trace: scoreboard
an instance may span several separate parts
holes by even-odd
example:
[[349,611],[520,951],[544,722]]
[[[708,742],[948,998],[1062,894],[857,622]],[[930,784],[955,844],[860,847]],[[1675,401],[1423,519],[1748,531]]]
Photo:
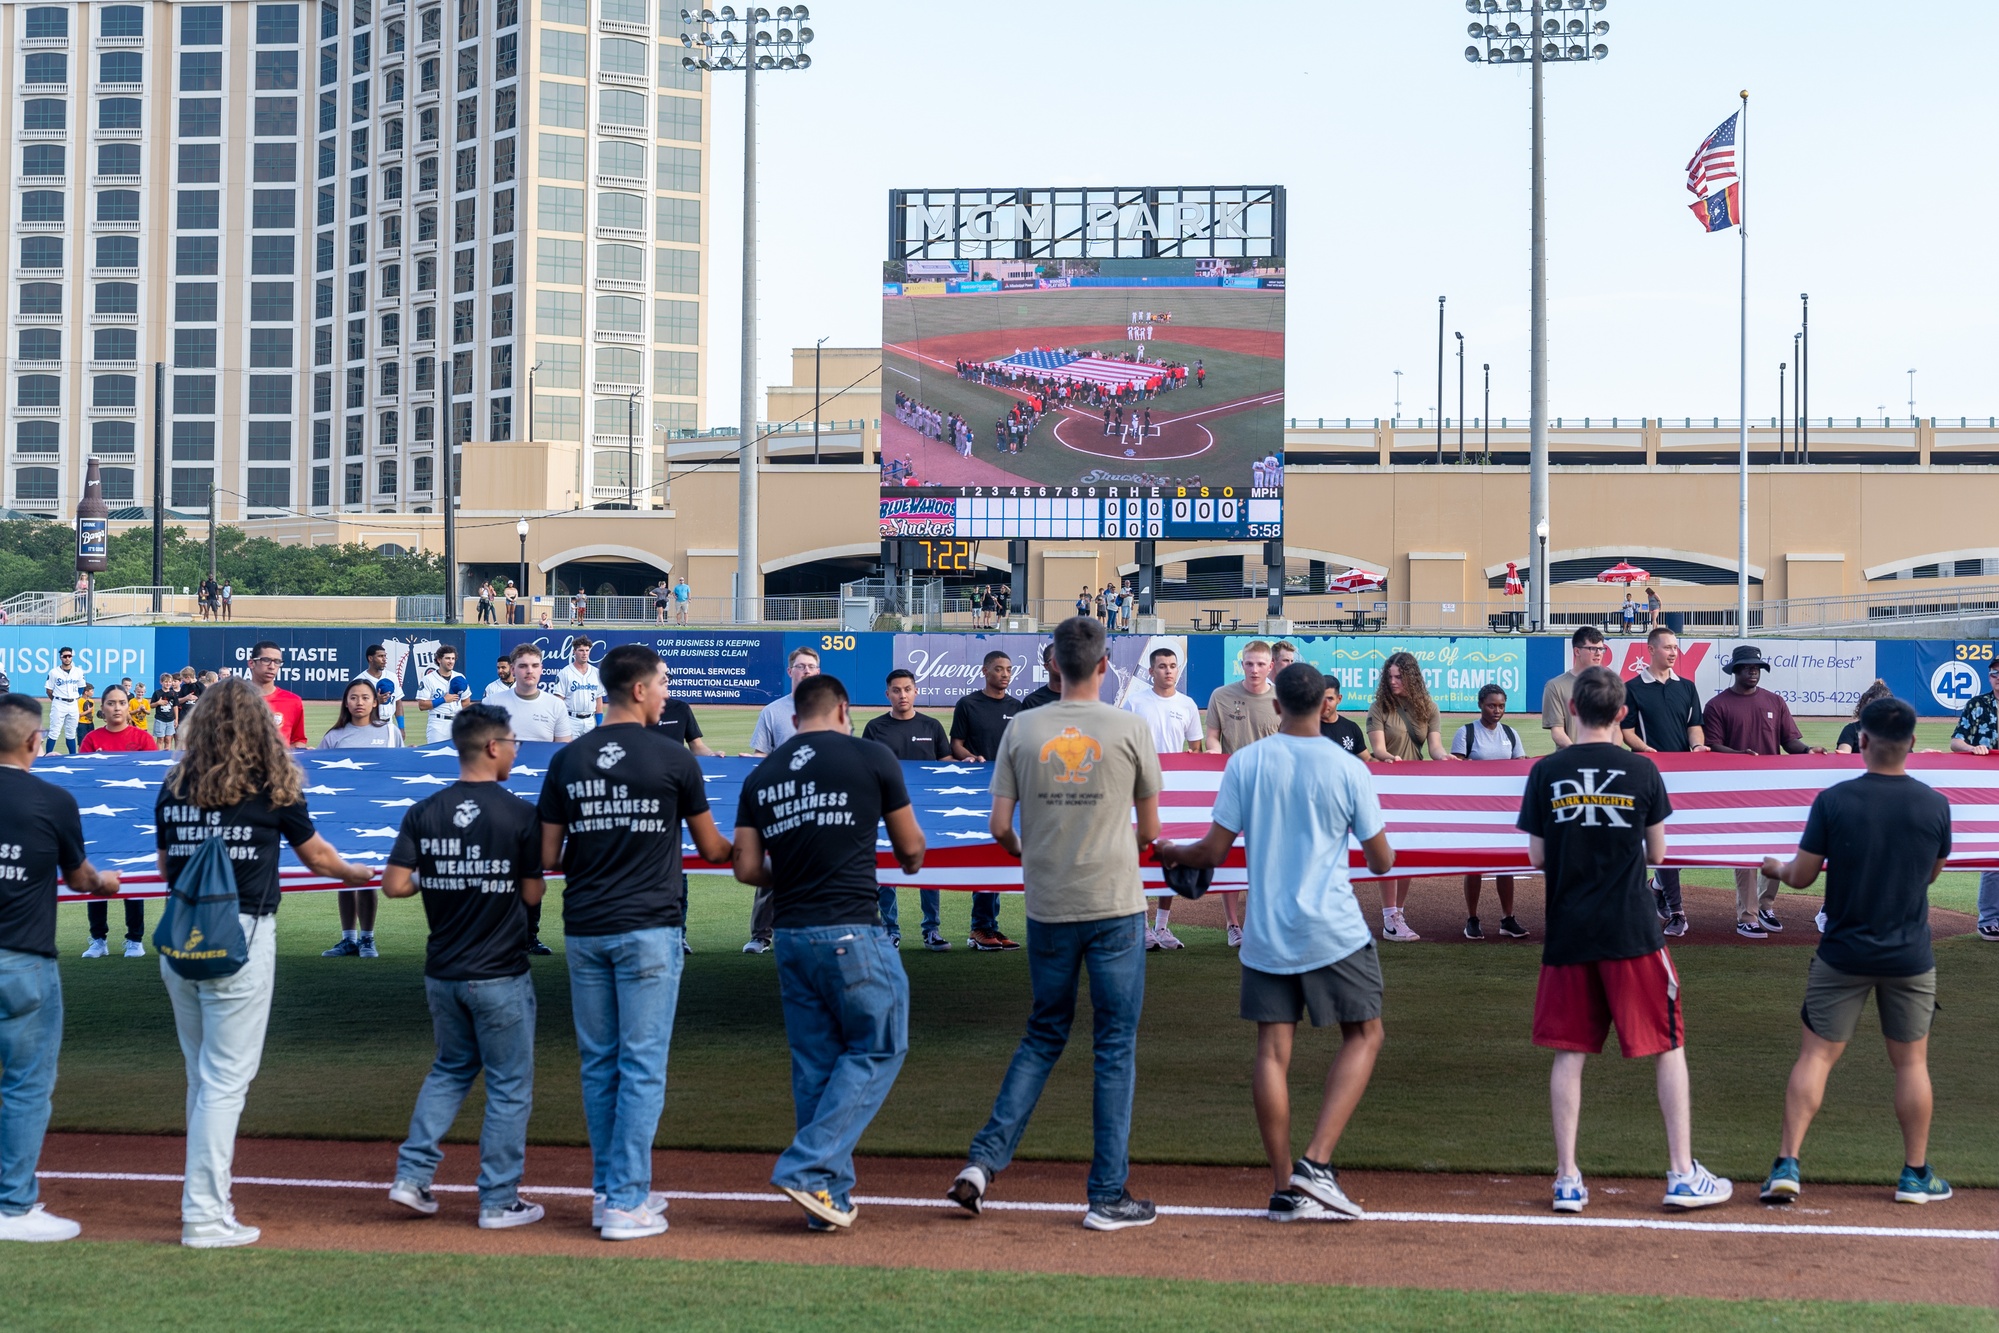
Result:
[[1282,487],[1189,486],[981,486],[947,487],[926,486],[883,492],[882,534],[960,538],[1117,539],[1202,538],[1233,540],[1282,537]]

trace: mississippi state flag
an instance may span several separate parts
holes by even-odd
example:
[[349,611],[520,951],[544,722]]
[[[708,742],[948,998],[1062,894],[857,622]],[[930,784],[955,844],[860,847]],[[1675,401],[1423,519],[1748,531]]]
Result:
[[1707,231],[1711,233],[1740,224],[1743,220],[1739,182],[1728,186],[1688,206]]

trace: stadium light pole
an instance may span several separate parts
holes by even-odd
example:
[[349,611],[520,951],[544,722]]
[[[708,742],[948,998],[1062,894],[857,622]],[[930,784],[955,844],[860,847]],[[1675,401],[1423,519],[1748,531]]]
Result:
[[[1606,59],[1610,49],[1599,38],[1610,30],[1607,21],[1584,17],[1602,11],[1608,0],[1466,0],[1466,10],[1476,18],[1467,31],[1475,42],[1463,51],[1468,63],[1494,65],[1531,64],[1530,235],[1530,534],[1545,551],[1549,508],[1547,416],[1546,181],[1544,153],[1544,66],[1549,63],[1586,63]],[[1530,569],[1530,619],[1538,626],[1548,622],[1549,586],[1544,561],[1535,561]],[[1531,20],[1524,31],[1518,20],[1525,14]]]
[[1799,334],[1798,379],[1800,398],[1800,411],[1797,417],[1798,425],[1799,458],[1802,463],[1809,464],[1809,387],[1808,380],[1809,338],[1809,293],[1801,293],[1801,326]]
[[1459,412],[1457,424],[1458,464],[1463,465],[1465,461],[1464,424],[1463,418],[1465,385],[1464,381],[1465,369],[1464,336],[1460,330],[1454,333],[1457,343]]
[[1917,372],[1915,368],[1910,368],[1907,372],[1909,379],[1909,395],[1908,404],[1910,420],[1913,428],[1916,419],[1915,400],[1915,377]]
[[1446,297],[1439,295],[1439,327],[1437,349],[1437,383],[1435,431],[1436,437],[1435,462],[1440,466],[1443,462],[1443,426],[1442,407],[1444,383],[1445,339],[1445,311]]
[[1779,362],[1779,411],[1778,415],[1779,435],[1779,463],[1786,461],[1786,419],[1785,415],[1786,405],[1786,379],[1787,363]]
[[1401,404],[1401,379],[1404,372],[1395,369],[1394,374],[1396,383],[1394,407],[1395,411],[1394,420],[1399,420],[1399,416]]
[[1490,464],[1490,363],[1484,363],[1484,393],[1482,423],[1482,452]]
[[745,83],[741,343],[737,564],[734,616],[737,623],[751,623],[760,618],[758,530],[758,460],[755,399],[756,387],[756,75],[761,71],[809,69],[812,60],[803,48],[814,40],[807,5],[778,7],[775,27],[768,26],[772,12],[752,3],[740,13],[733,7],[680,11],[684,69],[743,73]]
[[1793,332],[1793,355],[1790,363],[1793,368],[1791,379],[1791,455],[1793,463],[1802,461],[1801,452],[1802,435],[1801,398],[1803,367],[1801,356],[1801,333]]
[[[523,516],[517,522],[516,531],[519,542],[519,567],[520,585],[518,589],[521,598],[526,599],[526,604],[531,605],[532,595],[528,580],[528,570],[526,552],[526,544],[530,529],[529,521]],[[525,614],[521,623],[525,623]]]

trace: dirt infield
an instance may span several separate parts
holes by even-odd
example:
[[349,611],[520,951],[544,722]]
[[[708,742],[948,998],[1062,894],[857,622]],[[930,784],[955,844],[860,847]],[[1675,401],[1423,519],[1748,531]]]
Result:
[[[849,1234],[808,1234],[798,1209],[769,1189],[767,1155],[656,1153],[654,1185],[673,1194],[670,1232],[654,1240],[608,1245],[588,1230],[590,1162],[581,1148],[530,1148],[525,1192],[550,1210],[542,1224],[494,1233],[476,1229],[476,1149],[452,1145],[439,1178],[443,1212],[421,1219],[387,1202],[383,1192],[393,1172],[394,1144],[247,1139],[238,1144],[236,1209],[274,1247],[400,1252],[749,1259],[860,1265],[1497,1290],[1937,1302],[1976,1305],[1994,1302],[1999,1193],[1964,1191],[1942,1206],[1896,1207],[1889,1187],[1809,1187],[1790,1210],[1762,1207],[1740,1182],[1736,1202],[1689,1216],[1663,1213],[1658,1180],[1593,1180],[1589,1214],[1561,1220],[1548,1213],[1545,1178],[1353,1172],[1343,1182],[1374,1220],[1275,1226],[1260,1216],[1269,1176],[1252,1168],[1137,1166],[1131,1188],[1171,1211],[1143,1232],[1100,1235],[1081,1228],[1083,1164],[1021,1163],[995,1183],[988,1212],[975,1220],[941,1201],[956,1161],[869,1158],[860,1164],[860,1219]],[[78,1219],[91,1239],[176,1242],[182,1141],[171,1137],[52,1135],[42,1157],[43,1195],[51,1211]]]
[[[1690,932],[1670,945],[1730,945],[1750,949],[1796,946],[1817,947],[1820,937],[1813,920],[1821,899],[1785,893],[1778,896],[1776,910],[1785,930],[1758,942],[1735,934],[1735,899],[1731,889],[1685,885],[1682,902],[1689,919]],[[1460,877],[1425,877],[1416,879],[1405,906],[1406,917],[1425,943],[1436,942],[1481,947],[1463,936],[1466,915]],[[1489,876],[1482,885],[1480,919],[1487,947],[1539,948],[1545,916],[1543,882],[1537,875],[1516,878],[1515,914],[1531,933],[1527,940],[1509,940],[1497,935],[1500,916],[1496,887]],[[1172,911],[1172,922],[1220,928],[1225,922],[1220,898],[1205,898],[1195,902],[1175,902]],[[1977,921],[1974,915],[1931,907],[1930,922],[1933,937],[1940,938],[1974,933]],[[1379,890],[1360,880],[1355,889],[1370,923],[1379,926]]]
[[[976,331],[904,338],[883,349],[950,367],[959,360],[974,361],[995,360],[1029,348],[1128,343],[1129,325],[1082,325]],[[1164,324],[1157,326],[1159,341],[1282,360],[1286,337],[1283,330]]]

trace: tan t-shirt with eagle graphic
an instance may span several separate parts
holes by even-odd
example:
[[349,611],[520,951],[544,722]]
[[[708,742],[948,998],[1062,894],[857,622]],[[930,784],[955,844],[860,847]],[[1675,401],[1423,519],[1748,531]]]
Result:
[[1052,923],[1096,920],[1142,913],[1144,902],[1132,816],[1135,801],[1156,796],[1162,788],[1160,765],[1146,722],[1132,713],[1095,701],[1060,701],[1018,714],[1006,729],[993,765],[991,795],[1017,800],[1027,915],[1034,920]]

